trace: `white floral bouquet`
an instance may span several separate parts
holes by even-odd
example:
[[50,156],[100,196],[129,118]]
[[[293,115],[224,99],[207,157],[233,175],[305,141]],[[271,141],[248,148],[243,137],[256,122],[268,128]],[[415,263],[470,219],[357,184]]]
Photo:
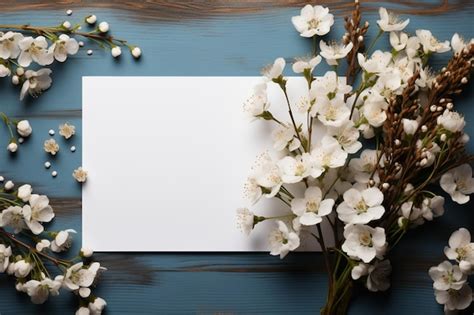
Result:
[[[263,81],[244,105],[244,110],[255,119],[264,120],[275,126],[272,136],[275,153],[266,152],[259,156],[245,185],[245,194],[252,206],[261,199],[276,198],[286,210],[285,215],[265,216],[257,215],[247,208],[238,209],[238,222],[243,232],[250,233],[261,221],[276,220],[275,228],[269,235],[270,254],[282,257],[301,246],[304,240],[317,242],[321,248],[329,278],[329,286],[326,305],[321,309],[321,314],[346,314],[355,281],[363,281],[369,291],[383,291],[389,289],[390,251],[409,230],[444,213],[444,197],[434,193],[437,183],[459,204],[467,203],[474,190],[474,181],[470,164],[474,158],[464,151],[469,137],[464,131],[465,121],[462,115],[454,110],[454,97],[466,87],[473,67],[474,41],[466,42],[456,33],[450,41],[438,41],[429,30],[416,30],[415,34],[404,31],[410,20],[400,20],[384,8],[379,9],[378,33],[366,49],[365,41],[369,27],[369,22],[362,23],[360,4],[356,1],[351,15],[344,19],[346,32],[341,41],[329,43],[319,38],[329,32],[335,20],[326,7],[306,5],[291,21],[300,35],[312,39],[314,44],[312,56],[296,59],[292,66],[293,72],[304,77],[307,88],[297,102],[290,102],[288,82],[295,79],[283,76],[286,61],[281,57],[263,70]],[[448,311],[466,309],[472,301],[472,291],[461,274],[441,265],[443,285],[436,285],[438,300]],[[474,245],[468,239],[463,246],[449,252],[448,258],[463,262],[462,275],[472,274],[474,261]],[[288,111],[288,117],[277,117],[271,110],[267,92],[267,85],[279,86]],[[431,55],[449,52],[453,54],[447,65],[438,71],[429,66]],[[375,44],[384,34],[389,36],[391,51],[373,50]],[[324,59],[333,69],[325,73],[317,73],[317,66]]]

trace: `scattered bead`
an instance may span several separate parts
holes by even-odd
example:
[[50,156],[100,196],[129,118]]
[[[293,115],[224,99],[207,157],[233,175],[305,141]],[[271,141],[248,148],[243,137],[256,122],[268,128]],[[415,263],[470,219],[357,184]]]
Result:
[[51,173],[52,177],[56,177],[58,173],[57,171],[54,171]]
[[48,132],[50,136],[54,136],[55,135],[55,131],[52,129],[51,128]]
[[79,41],[78,44],[81,48],[82,47],[84,46],[84,42],[83,41]]
[[92,25],[96,23],[97,19],[98,18],[94,15],[90,15],[85,18],[86,23],[89,23],[87,24]]
[[89,49],[88,51],[87,49],[87,55],[89,55],[89,56],[93,54],[93,50]]
[[44,164],[45,168],[48,169],[51,167],[51,163],[48,161],[47,160]]
[[76,147],[75,146],[71,146],[70,150],[72,151],[70,152],[75,152],[76,151]]
[[24,142],[24,138],[20,137],[18,139],[18,143],[22,144]]
[[72,26],[70,22],[68,21],[64,21],[66,22],[63,22],[62,26],[67,29],[70,29]]
[[66,12],[67,15],[70,16],[72,15],[73,11],[70,9],[69,8]]

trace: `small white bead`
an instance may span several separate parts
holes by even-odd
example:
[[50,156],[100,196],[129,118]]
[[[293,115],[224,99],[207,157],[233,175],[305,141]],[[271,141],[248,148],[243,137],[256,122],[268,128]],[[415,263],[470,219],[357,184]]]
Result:
[[89,49],[88,51],[87,49],[87,55],[89,55],[89,56],[93,54],[93,50]]
[[92,25],[96,23],[97,19],[98,18],[94,15],[89,15],[91,16],[86,17],[85,21],[89,24]]
[[51,173],[52,177],[56,177],[58,173],[57,171],[54,171]]
[[18,143],[22,144],[24,142],[24,138],[20,137],[18,139]]
[[84,46],[84,42],[83,41],[79,41],[78,44],[81,48],[82,47]]
[[426,132],[428,129],[426,125],[423,125],[421,128],[422,132]]
[[72,15],[73,11],[70,9],[69,8],[66,12],[66,13],[68,16]]
[[75,146],[71,146],[70,150],[71,152],[75,152],[76,151],[76,147]]
[[55,135],[55,131],[52,129],[51,128],[48,132],[50,136],[54,136]]
[[48,161],[47,160],[44,164],[45,168],[48,169],[51,167],[51,163]]

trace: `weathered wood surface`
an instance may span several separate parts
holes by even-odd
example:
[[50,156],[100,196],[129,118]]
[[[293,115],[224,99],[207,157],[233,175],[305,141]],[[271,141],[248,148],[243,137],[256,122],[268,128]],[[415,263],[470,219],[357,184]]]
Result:
[[[33,124],[34,134],[22,147],[15,158],[0,153],[0,174],[20,182],[32,182],[36,192],[50,194],[58,216],[53,228],[74,227],[80,240],[81,218],[80,186],[71,179],[71,171],[81,163],[81,76],[89,75],[257,75],[261,67],[280,55],[291,61],[294,56],[307,55],[312,44],[299,37],[291,26],[290,17],[296,14],[303,1],[141,1],[2,1],[0,23],[29,23],[41,25],[53,25],[66,19],[74,21],[91,12],[110,22],[114,35],[128,39],[144,48],[144,57],[136,63],[126,53],[118,62],[97,49],[91,57],[82,52],[66,63],[53,68],[54,87],[38,100],[19,103],[17,91],[4,80],[0,81],[0,109],[17,117],[28,117]],[[316,313],[323,303],[326,289],[326,278],[320,255],[299,253],[290,255],[283,262],[264,253],[248,254],[194,253],[131,253],[98,254],[99,258],[109,269],[97,291],[109,301],[108,313],[155,314],[215,313],[242,314],[297,314]],[[451,232],[461,226],[474,230],[474,216],[471,205],[460,206],[448,203],[446,216],[409,234],[409,238],[402,241],[392,256],[394,268],[392,290],[384,294],[368,294],[362,291],[355,299],[349,314],[442,314],[442,309],[435,302],[427,269],[443,259],[442,250]],[[377,6],[384,5],[413,15],[408,30],[412,32],[418,28],[430,28],[440,39],[449,39],[455,31],[467,37],[473,37],[474,2],[465,0],[451,1],[430,1],[364,2],[370,23],[375,26]],[[42,306],[31,305],[25,296],[14,292],[12,282],[0,275],[0,314],[65,314],[74,312],[75,300],[64,296]],[[47,131],[65,121],[70,121],[78,127],[78,135],[69,142],[60,140],[61,152],[57,158],[51,159],[42,150],[42,143],[48,136]],[[473,91],[468,91],[458,104],[469,123],[467,132],[474,134]],[[350,1],[321,1],[334,8],[338,21],[351,5]],[[43,166],[44,160],[51,160],[60,175],[54,180]],[[343,33],[341,24],[337,24],[328,38],[339,38]],[[139,121],[125,127],[139,134]],[[446,56],[434,60],[437,67],[446,62]],[[63,12],[70,7],[74,9],[73,17],[67,17]],[[6,137],[0,137],[0,149],[6,146]],[[74,144],[78,149],[75,154],[68,151],[69,146]],[[124,231],[123,237],[141,237]],[[157,105],[165,108],[167,104],[160,104],[157,94]],[[472,142],[468,149],[474,153]],[[383,40],[380,47],[388,45]]]

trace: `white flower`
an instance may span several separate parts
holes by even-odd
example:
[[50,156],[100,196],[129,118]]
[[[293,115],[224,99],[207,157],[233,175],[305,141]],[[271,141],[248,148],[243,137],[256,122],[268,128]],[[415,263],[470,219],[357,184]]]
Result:
[[249,235],[252,230],[253,230],[255,217],[254,213],[249,210],[250,209],[244,208],[241,208],[237,209],[237,222],[238,226],[243,233],[247,235]]
[[372,94],[365,102],[363,108],[363,114],[366,119],[370,125],[374,127],[381,127],[387,118],[385,110],[388,108],[388,104],[382,96],[376,94]]
[[89,268],[84,268],[83,262],[80,262],[67,269],[66,274],[64,277],[63,285],[67,288],[72,291],[80,290],[82,288],[87,288],[93,284],[96,274],[94,271]]
[[[314,99],[323,96],[328,99],[339,98],[343,98],[345,94],[349,93],[351,91],[352,87],[346,84],[344,79],[337,76],[336,72],[332,71],[327,71],[323,77],[318,77],[312,82],[310,91],[311,99]],[[315,107],[312,112],[313,117],[317,109]]]
[[0,58],[5,59],[15,59],[19,56],[20,52],[19,41],[23,39],[23,35],[21,33],[17,33],[9,31],[5,33],[0,32]]
[[15,277],[20,278],[24,278],[29,275],[29,274],[33,268],[33,266],[31,263],[27,262],[23,259],[20,260],[15,262],[14,265],[14,273]]
[[132,56],[137,59],[141,57],[142,52],[140,48],[140,47],[135,46],[137,47],[133,47],[131,51]]
[[42,304],[48,299],[49,295],[53,296],[57,296],[61,287],[61,282],[47,278],[45,278],[40,281],[36,280],[30,280],[24,284],[24,288],[26,292],[31,298],[32,303],[37,304]]
[[276,195],[280,189],[282,182],[280,169],[277,165],[272,159],[268,153],[264,153],[258,157],[256,162],[253,168],[254,172],[255,183],[266,190],[262,191],[267,198],[270,198]]
[[245,197],[249,200],[250,204],[253,205],[260,199],[263,193],[262,188],[258,185],[257,180],[253,177],[249,177],[244,185],[244,193]]
[[277,221],[277,228],[270,233],[269,240],[271,250],[270,255],[279,255],[281,259],[285,257],[289,252],[299,247],[300,243],[299,236],[294,232],[289,230],[288,226],[282,221]]
[[79,49],[79,45],[75,38],[71,38],[65,34],[61,34],[58,40],[53,43],[50,47],[48,51],[53,54],[55,59],[60,62],[64,62],[67,58],[67,55],[75,55]]
[[453,169],[442,175],[440,180],[440,184],[441,188],[451,196],[452,200],[459,204],[463,204],[467,203],[470,199],[468,195],[474,193],[474,179],[472,176],[472,167],[468,164],[464,164]]
[[278,151],[284,150],[286,148],[290,141],[292,141],[294,136],[294,132],[293,127],[287,125],[281,126],[283,125],[279,125],[272,133],[273,143],[273,148]]
[[450,289],[459,290],[463,285],[466,281],[467,277],[460,269],[458,265],[452,265],[449,261],[445,261],[437,266],[429,268],[429,275],[434,281],[433,285],[434,289],[439,290],[448,290]]
[[51,154],[52,156],[56,155],[59,150],[59,146],[55,140],[53,139],[49,139],[44,142],[44,151]]
[[458,310],[462,310],[467,308],[471,303],[473,299],[473,294],[472,290],[466,282],[459,290],[455,290],[451,289],[446,291],[444,290],[435,290],[436,301],[440,304],[445,304],[445,310],[451,311]]
[[303,58],[296,60],[292,67],[293,71],[296,73],[302,73],[306,70],[307,70],[311,73],[314,69],[321,61],[321,56],[317,56],[309,59]]
[[449,246],[444,248],[444,252],[447,257],[452,260],[456,260],[459,264],[460,269],[464,273],[469,274],[472,269],[474,265],[474,243],[471,242],[471,236],[469,230],[464,228],[460,228],[451,235],[448,242]]
[[23,84],[20,94],[20,100],[23,100],[27,92],[32,96],[35,97],[39,96],[42,92],[46,90],[51,86],[52,80],[49,75],[53,72],[50,69],[44,68],[37,71],[27,70],[25,73],[25,81]]
[[72,175],[76,180],[76,181],[80,183],[84,183],[87,180],[88,172],[81,167],[78,168],[74,170]]
[[322,193],[319,187],[314,186],[306,189],[304,196],[304,198],[294,198],[291,202],[291,208],[292,212],[298,216],[298,219],[301,224],[308,226],[317,224],[321,222],[323,217],[331,213],[334,205],[334,199],[328,199],[322,200]]
[[389,99],[395,94],[401,94],[402,90],[402,81],[401,74],[398,69],[394,69],[390,72],[386,72],[379,74],[379,77],[374,87],[373,86],[373,91],[376,91],[387,99]]
[[326,60],[329,65],[338,65],[338,64],[337,60],[340,59],[345,58],[350,51],[351,51],[353,47],[353,43],[351,42],[345,45],[340,43],[334,42],[330,43],[329,45],[325,42],[322,39],[320,42],[321,56],[323,56]]
[[48,51],[48,44],[44,36],[39,36],[35,38],[31,37],[25,37],[19,41],[19,47],[21,50],[18,60],[19,65],[23,67],[27,67],[31,65],[32,60],[40,65],[48,65],[52,63],[54,59],[53,53]]
[[424,53],[426,54],[432,52],[442,53],[450,50],[450,45],[449,41],[439,42],[432,34],[429,30],[417,30],[416,35],[420,41],[421,44],[423,48]]
[[44,228],[40,222],[49,222],[53,219],[55,215],[52,208],[49,204],[49,200],[46,196],[42,195],[32,194],[29,200],[30,205],[25,205],[23,208],[23,213],[27,226],[31,229],[32,233],[37,235],[43,232]]
[[315,159],[316,166],[317,165],[324,168],[335,168],[343,166],[345,163],[348,155],[341,147],[338,141],[332,137],[328,136],[324,136],[322,140],[320,145],[316,146],[311,152],[312,157]]
[[15,153],[18,149],[18,145],[14,142],[10,142],[7,147],[7,150],[11,152],[11,153]]
[[101,22],[98,26],[98,30],[102,33],[105,33],[109,31],[109,27],[110,28],[108,23],[104,21],[105,22]]
[[[2,64],[0,64],[0,77],[3,77],[10,76],[11,72],[11,70],[7,67]],[[12,80],[13,82],[13,77]]]
[[76,233],[76,231],[72,229],[68,229],[63,231],[58,232],[54,239],[51,243],[51,250],[54,252],[61,252],[66,250],[71,247],[72,242],[72,238],[71,233]]
[[429,221],[431,221],[434,217],[438,217],[444,214],[444,205],[445,199],[441,196],[435,196],[432,198],[425,198],[422,203],[421,208],[421,214],[423,218]]
[[407,44],[408,40],[408,36],[406,33],[402,32],[390,32],[390,36],[389,37],[390,43],[395,50],[395,51],[399,51],[405,48]]
[[350,120],[341,127],[332,127],[328,128],[328,134],[334,137],[339,143],[342,146],[343,150],[350,154],[356,153],[358,151],[362,148],[362,144],[358,140],[360,134],[357,128],[354,127],[354,123]]
[[347,123],[349,119],[350,113],[350,109],[346,105],[343,99],[339,98],[334,98],[330,100],[325,98],[318,103],[316,107],[317,117],[325,126],[340,127]]
[[111,50],[111,55],[115,58],[120,56],[121,54],[121,48],[118,46],[114,46]]
[[345,226],[344,235],[345,240],[342,246],[342,250],[350,256],[361,260],[366,263],[368,263],[376,257],[380,258],[385,253],[386,247],[386,241],[385,230],[380,227],[373,228],[366,225],[353,224]]
[[380,20],[377,21],[378,26],[379,24],[380,29],[386,32],[400,31],[404,29],[408,24],[409,23],[409,19],[408,19],[404,21],[399,21],[397,16],[387,12],[388,11],[384,8],[382,6],[379,10]]
[[375,292],[382,291],[386,291],[390,286],[389,276],[390,276],[392,269],[391,265],[389,260],[377,261],[373,265],[369,265],[368,270],[368,274],[367,278],[366,285],[369,291]]
[[378,50],[373,53],[368,60],[363,54],[359,53],[357,54],[359,64],[366,72],[371,73],[380,73],[385,72],[389,70],[388,66],[392,59],[392,55],[388,52],[383,52]]
[[412,120],[404,118],[403,117],[402,121],[404,132],[408,135],[413,135],[416,131],[418,128],[419,124],[416,120]]
[[352,188],[346,191],[343,195],[344,201],[338,206],[336,210],[340,219],[347,224],[366,224],[371,221],[380,219],[384,213],[386,211],[382,205],[384,197],[382,192],[376,187],[368,188],[362,191]]
[[18,188],[17,197],[23,201],[26,202],[29,200],[32,192],[32,188],[31,185],[27,184],[26,184],[24,185],[23,185]]
[[22,230],[26,228],[26,226],[23,215],[23,210],[21,207],[17,206],[11,206],[1,212],[0,215],[0,227],[3,227],[8,226],[13,228],[15,233],[19,233]]
[[284,59],[280,57],[276,59],[272,65],[269,65],[265,67],[262,71],[262,73],[267,79],[271,81],[271,80],[278,79],[282,74],[285,67],[286,63]]
[[93,302],[90,302],[88,306],[89,309],[92,315],[100,315],[104,309],[107,304],[105,300],[99,297],[96,297]]
[[276,163],[280,169],[281,176],[283,183],[296,183],[309,176],[316,178],[320,176],[324,170],[323,168],[319,167],[311,155],[307,153],[302,154],[304,155],[294,158],[288,155]]
[[0,244],[0,273],[4,273],[7,269],[9,265],[11,254],[12,256],[12,251],[10,246],[6,247],[4,244]]
[[26,137],[30,136],[32,132],[32,128],[28,120],[22,120],[18,122],[16,128],[17,126],[17,132],[20,136],[25,137]]
[[441,116],[438,116],[437,120],[437,124],[442,126],[445,129],[451,132],[458,132],[462,131],[465,126],[465,122],[464,117],[459,114],[459,113],[446,109]]
[[320,5],[312,6],[308,4],[301,9],[301,15],[292,17],[292,22],[295,27],[302,37],[312,37],[316,35],[322,36],[330,32],[330,28],[334,23],[334,19],[333,15],[329,13],[329,9]]
[[7,192],[8,191],[14,188],[14,183],[10,180],[6,182],[4,186],[4,188]]
[[40,252],[44,250],[45,248],[49,248],[51,244],[51,242],[50,241],[46,239],[43,239],[37,243],[35,247],[36,247],[36,250]]
[[351,271],[351,275],[352,279],[357,280],[364,276],[368,275],[368,273],[369,265],[361,262],[358,263],[358,264],[353,267]]
[[254,88],[254,92],[250,98],[246,100],[243,107],[244,111],[252,118],[260,117],[266,111],[267,111],[270,105],[267,98],[267,87],[266,83],[259,83]]
[[472,44],[474,43],[474,39],[472,39],[468,42],[465,42],[463,38],[458,35],[460,34],[455,33],[452,38],[451,41],[451,46],[453,50],[454,53],[460,53],[463,49],[467,47],[468,44]]

